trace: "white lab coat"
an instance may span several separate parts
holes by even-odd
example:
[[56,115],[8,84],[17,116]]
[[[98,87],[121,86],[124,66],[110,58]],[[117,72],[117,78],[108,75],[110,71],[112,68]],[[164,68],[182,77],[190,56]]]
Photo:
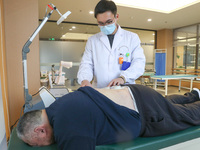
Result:
[[[101,32],[96,34],[88,39],[79,69],[77,77],[79,85],[84,80],[92,81],[94,78],[93,85],[94,87],[101,88],[105,87],[114,79],[120,76],[125,76],[126,82],[130,84],[134,84],[136,79],[142,75],[143,75],[145,67],[145,57],[143,51],[140,44],[140,40],[137,34],[124,30],[118,25],[118,30],[115,35],[113,42],[112,49],[110,46],[109,40],[107,36]],[[130,63],[131,61],[131,66],[125,71],[121,70],[121,66],[119,63],[119,58],[120,54],[124,54],[124,59],[126,62],[127,58]],[[126,53],[131,55],[125,58]]]

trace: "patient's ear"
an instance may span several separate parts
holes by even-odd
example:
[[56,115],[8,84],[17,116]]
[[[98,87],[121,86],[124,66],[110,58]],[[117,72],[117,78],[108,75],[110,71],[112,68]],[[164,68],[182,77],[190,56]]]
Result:
[[37,135],[42,137],[46,136],[47,129],[46,129],[44,125],[40,125],[42,126],[37,126],[34,130],[34,131]]

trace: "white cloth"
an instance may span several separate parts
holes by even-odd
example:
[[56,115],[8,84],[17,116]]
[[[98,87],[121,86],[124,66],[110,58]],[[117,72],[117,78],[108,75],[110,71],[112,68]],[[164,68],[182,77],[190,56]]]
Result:
[[128,86],[125,87],[127,87],[132,98],[134,107],[135,107],[135,111],[139,113],[137,105],[133,94],[131,90]]
[[[121,76],[125,76],[126,82],[130,84],[134,84],[136,79],[141,76],[144,72],[145,64],[145,57],[143,51],[140,44],[140,40],[137,34],[124,30],[118,25],[118,30],[115,35],[112,47],[111,49],[110,45],[109,40],[107,36],[101,32],[96,34],[88,39],[79,69],[77,77],[78,77],[78,82],[80,85],[83,80],[93,81],[92,80],[94,76],[93,86],[98,88],[102,88],[107,86],[112,80]],[[131,66],[125,71],[121,70],[121,66],[119,63],[119,55],[123,53],[125,61],[128,57],[128,61],[131,62]],[[125,58],[126,53],[131,55]]]

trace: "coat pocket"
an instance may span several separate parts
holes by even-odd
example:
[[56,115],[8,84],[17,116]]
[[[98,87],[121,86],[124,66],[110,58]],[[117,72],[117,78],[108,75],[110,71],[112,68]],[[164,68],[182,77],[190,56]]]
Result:
[[168,124],[166,120],[168,120],[162,116],[152,116],[148,118],[149,119],[145,121],[145,129],[143,135],[144,136],[148,137],[157,136],[163,135],[168,133],[170,128],[170,124]]

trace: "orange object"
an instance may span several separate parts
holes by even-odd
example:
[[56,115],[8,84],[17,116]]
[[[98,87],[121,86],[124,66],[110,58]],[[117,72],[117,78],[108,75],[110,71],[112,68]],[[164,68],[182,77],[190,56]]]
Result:
[[123,57],[119,57],[119,64],[122,64],[123,62]]

